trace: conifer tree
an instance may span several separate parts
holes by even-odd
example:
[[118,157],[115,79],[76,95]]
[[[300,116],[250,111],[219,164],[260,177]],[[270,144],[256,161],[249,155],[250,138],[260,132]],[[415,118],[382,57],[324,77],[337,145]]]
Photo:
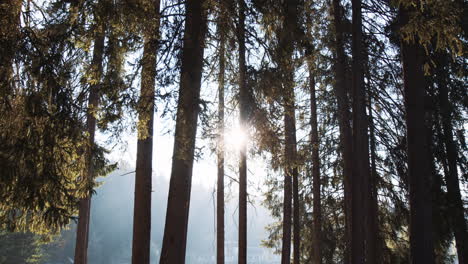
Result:
[[[92,163],[95,134],[96,130],[96,115],[99,104],[99,99],[100,95],[99,86],[102,78],[105,34],[105,26],[104,21],[101,21],[102,18],[97,18],[97,22],[94,41],[93,56],[91,64],[91,77],[93,81],[89,89],[86,123],[87,135],[88,135],[87,142],[85,149],[85,169],[83,172],[83,181],[90,183],[95,178],[95,169]],[[87,264],[87,253],[89,237],[89,232],[91,205],[91,192],[87,196],[80,200],[76,242],[74,262],[80,264]]]
[[141,83],[138,132],[137,151],[135,182],[135,189],[133,237],[132,256],[132,263],[150,263],[151,217],[152,170],[153,135],[155,87],[156,71],[156,55],[158,50],[159,32],[159,19],[160,0],[147,0],[142,3],[144,11],[148,14],[144,21],[143,30],[144,46],[142,62]]
[[[409,190],[410,218],[409,222],[410,242],[410,254],[412,263],[434,263],[434,257],[432,231],[432,220],[430,186],[430,163],[428,159],[428,147],[426,138],[425,113],[424,101],[426,92],[423,67],[423,50],[418,42],[408,42],[408,40],[402,40],[401,44],[401,48],[403,68],[404,92],[406,115],[407,137],[408,175]],[[410,19],[411,9],[403,4],[400,8],[400,21],[401,25],[407,24]]]
[[338,113],[337,117],[339,122],[340,136],[340,147],[342,154],[342,158],[344,190],[345,230],[346,246],[345,263],[351,263],[351,229],[352,221],[351,217],[352,199],[351,193],[353,164],[352,157],[352,134],[350,122],[351,118],[349,101],[346,84],[346,57],[344,49],[345,45],[344,38],[344,23],[342,11],[343,9],[340,3],[340,0],[333,0],[333,27],[335,31],[334,50],[336,57],[334,67],[336,80],[334,87],[335,95],[337,99],[338,109]]
[[[247,112],[248,92],[247,81],[246,76],[247,72],[245,55],[246,51],[245,42],[245,19],[246,5],[245,0],[238,0],[238,16],[237,35],[239,51],[238,59],[239,71],[239,122],[241,129],[247,130],[248,126]],[[246,142],[242,142],[240,147],[239,176],[239,214],[238,261],[239,264],[247,264],[247,149]]]
[[225,244],[225,229],[224,218],[225,214],[224,191],[224,156],[225,152],[224,137],[224,123],[225,101],[224,97],[225,83],[225,54],[227,21],[227,1],[223,0],[219,0],[217,27],[220,39],[219,40],[219,61],[218,84],[218,131],[217,154],[217,199],[216,222],[217,248],[216,252],[218,264],[224,264],[225,258],[225,254],[224,250]]
[[200,92],[203,63],[205,33],[207,29],[206,9],[205,1],[187,1],[185,5],[186,18],[185,25],[183,48],[182,52],[179,97],[178,102],[171,176],[170,182],[166,218],[163,241],[160,259],[160,263],[184,263],[185,258],[189,210],[191,186],[193,162],[194,162],[195,140],[199,107]]

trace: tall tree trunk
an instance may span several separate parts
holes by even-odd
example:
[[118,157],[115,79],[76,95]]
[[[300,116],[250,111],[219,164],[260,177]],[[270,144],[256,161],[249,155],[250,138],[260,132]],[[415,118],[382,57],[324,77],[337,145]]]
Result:
[[2,25],[2,30],[0,30],[0,53],[2,58],[0,60],[0,100],[7,100],[7,96],[13,92],[14,83],[13,78],[13,69],[14,59],[20,36],[20,20],[22,0],[7,0],[4,2],[0,3],[0,25]]
[[[426,91],[423,68],[423,52],[419,44],[402,41],[401,49],[403,64],[404,92],[406,115],[408,169],[409,187],[410,221],[410,254],[412,263],[434,263],[434,257],[432,231],[432,221],[430,167],[430,163],[426,154],[429,150],[426,139],[425,113],[424,100]],[[408,23],[410,10],[400,7],[400,17],[402,26]]]
[[311,132],[310,137],[311,141],[312,161],[313,194],[313,235],[314,233],[313,244],[314,251],[313,260],[313,264],[322,264],[322,254],[321,250],[322,240],[322,229],[321,225],[322,221],[321,208],[321,194],[320,171],[319,146],[317,113],[317,101],[314,76],[312,63],[310,61],[309,66],[310,95],[311,109]]
[[354,161],[352,187],[352,240],[351,247],[352,263],[364,263],[365,259],[365,237],[366,229],[371,227],[366,225],[368,217],[369,199],[368,195],[370,174],[369,161],[368,125],[367,123],[364,79],[363,64],[362,25],[361,0],[352,0],[352,50],[353,58],[352,65],[353,109],[353,155]]
[[[284,171],[285,175],[284,184],[283,225],[282,252],[282,264],[290,264],[291,238],[291,221],[293,218],[294,236],[293,259],[294,263],[299,263],[300,253],[300,237],[299,210],[298,179],[297,156],[296,123],[295,118],[294,68],[293,57],[294,44],[296,39],[297,0],[288,0],[284,2],[285,14],[283,22],[283,26],[280,31],[279,40],[279,47],[278,62],[283,79],[282,85],[284,90],[283,96],[284,112],[284,127],[285,139],[284,160],[285,164]],[[292,216],[292,201],[294,198],[294,211]]]
[[[299,172],[296,164],[292,172],[292,181],[293,189],[292,187],[293,207],[293,264],[300,264],[300,239],[301,241],[300,232],[300,213],[299,190]],[[294,131],[294,139],[293,137],[294,145],[293,149],[294,153],[293,156],[297,163],[297,144],[296,135]],[[295,123],[295,118],[294,121],[294,130],[296,132]]]
[[444,173],[447,186],[448,205],[451,216],[451,223],[455,237],[459,264],[468,264],[468,235],[465,217],[464,216],[464,209],[460,191],[457,167],[457,149],[453,137],[452,121],[450,101],[448,96],[449,88],[447,55],[443,54],[439,54],[437,69],[439,93],[440,111],[442,123],[443,139],[446,151],[446,155],[448,167],[448,172]]
[[225,33],[226,27],[226,8],[224,5],[224,1],[220,0],[219,3],[218,31],[220,35],[219,50],[219,62],[218,85],[218,133],[217,156],[217,231],[217,264],[224,264],[225,254],[224,250],[225,238],[225,230],[224,217],[225,213],[224,194],[224,155],[225,151],[224,140],[224,106],[225,72],[225,46],[226,38]]
[[[370,90],[370,84],[368,90],[368,101],[369,123],[370,149],[370,166],[371,166],[369,182],[369,189],[367,192],[369,196],[368,221],[368,227],[366,230],[366,241],[366,258],[368,263],[378,263],[380,259],[380,255],[381,243],[379,235],[378,220],[378,201],[377,184],[378,176],[376,166],[376,153],[375,130],[373,122],[372,97]],[[370,75],[369,78],[370,81]]]
[[[102,76],[105,33],[105,24],[98,22],[98,25],[94,41],[93,59],[91,65],[92,79],[97,81],[97,84],[90,85],[89,92],[87,115],[87,130],[88,136],[85,157],[85,170],[83,179],[89,185],[94,178],[94,169],[92,165],[92,158],[95,141],[96,119],[95,115],[99,105],[99,84]],[[88,196],[80,200],[76,242],[75,249],[74,263],[79,264],[87,264],[87,253],[88,243],[91,202],[91,194],[88,194]]]
[[[296,139],[295,110],[294,87],[293,88],[294,83],[292,80],[293,72],[288,72],[289,81],[284,82],[287,86],[284,97],[284,108],[285,150],[284,154],[285,160],[285,167],[284,171],[285,175],[284,184],[283,222],[282,254],[282,264],[290,263],[291,238],[292,202],[292,194],[293,196],[292,184],[298,185],[297,181],[298,179]],[[299,231],[298,212],[294,212],[294,217],[294,240],[299,239]],[[299,209],[298,201],[294,204],[295,210]],[[299,244],[297,240],[296,242],[294,250],[298,250]],[[294,257],[299,261],[299,254]]]
[[185,5],[186,15],[184,38],[184,45],[182,53],[179,95],[176,123],[173,158],[165,226],[160,262],[162,264],[180,264],[185,262],[186,245],[190,198],[193,162],[194,160],[195,140],[199,109],[200,89],[203,65],[204,43],[205,34],[207,27],[206,11],[204,5],[205,1],[187,1]]
[[[284,179],[283,208],[283,222],[282,247],[281,264],[290,264],[291,238],[292,200],[292,188],[293,166],[290,162],[295,162],[288,158],[292,151],[292,147],[291,146],[294,135],[291,134],[291,130],[295,127],[293,118],[294,113],[294,109],[291,113],[291,109],[286,110],[285,106],[284,122],[285,128],[285,136],[286,140],[285,147],[285,155],[286,163],[284,171],[285,175]],[[295,135],[295,130],[293,130],[293,131]]]
[[351,263],[351,243],[352,231],[351,233],[352,215],[351,209],[352,207],[352,195],[351,191],[352,181],[351,183],[353,169],[352,150],[352,135],[350,123],[351,115],[349,110],[350,106],[349,99],[347,94],[346,79],[346,56],[344,50],[344,31],[342,21],[342,16],[340,0],[333,0],[333,21],[336,37],[334,44],[335,45],[336,61],[335,65],[334,65],[336,81],[334,87],[338,108],[338,119],[340,134],[340,150],[341,148],[343,162],[342,163],[343,169],[345,219],[345,250],[344,263]]
[[[286,163],[285,168],[284,191],[283,216],[283,227],[282,250],[282,263],[290,263],[291,239],[292,204],[292,196],[293,192],[292,188],[293,180],[295,184],[297,184],[298,174],[297,166],[296,141],[295,117],[294,104],[294,93],[288,93],[285,99],[287,101],[285,108],[284,120],[285,128],[285,161]],[[294,236],[299,230],[299,225],[296,226],[296,221],[294,224],[295,229]],[[295,202],[294,207],[295,211],[297,205]],[[295,238],[299,238],[299,233]],[[300,256],[296,256],[297,260]]]
[[[133,229],[132,260],[132,264],[144,264],[150,262],[151,221],[151,204],[152,182],[153,127],[154,119],[154,98],[155,94],[156,62],[159,34],[159,18],[160,0],[148,0],[150,19],[148,25],[144,32],[144,46],[142,63],[141,86],[139,109],[137,152],[135,180],[135,195],[134,206]],[[156,17],[156,21],[152,20]]]
[[[238,264],[247,264],[247,162],[246,155],[247,147],[244,141],[240,149],[239,180],[239,226],[238,245],[239,249],[238,254]],[[245,37],[245,0],[238,0],[239,10],[238,38],[239,46],[239,85],[240,99],[239,103],[240,117],[240,124],[242,129],[247,130],[247,102],[248,90],[246,80]]]

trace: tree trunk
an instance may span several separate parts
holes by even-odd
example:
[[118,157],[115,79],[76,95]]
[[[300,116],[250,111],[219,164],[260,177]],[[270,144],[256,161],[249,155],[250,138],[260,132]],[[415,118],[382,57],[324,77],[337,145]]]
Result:
[[319,146],[317,112],[317,101],[313,68],[312,63],[309,63],[310,94],[311,110],[311,132],[310,137],[311,141],[312,161],[313,194],[313,246],[314,250],[313,261],[314,264],[322,264],[322,259],[321,247],[322,243],[322,230],[321,225],[322,221],[321,210],[321,194],[320,171]]
[[195,140],[199,109],[200,90],[203,64],[204,42],[205,34],[207,27],[206,13],[204,5],[204,1],[186,1],[186,16],[184,38],[184,45],[182,53],[179,97],[177,113],[172,168],[169,191],[165,227],[160,262],[162,264],[181,264],[185,262],[185,258],[190,198],[193,162],[194,160]]
[[379,235],[378,220],[378,199],[377,186],[378,176],[376,166],[376,152],[375,131],[373,121],[372,101],[372,97],[370,93],[370,86],[368,92],[368,101],[369,123],[370,145],[370,166],[371,166],[369,182],[369,189],[367,192],[369,196],[368,221],[368,227],[366,230],[367,234],[366,243],[366,258],[368,263],[378,263],[380,259],[380,255],[381,243]]
[[[282,245],[281,264],[290,264],[291,238],[291,224],[292,214],[291,216],[292,201],[291,197],[292,193],[292,170],[289,168],[285,168],[284,188],[284,192],[283,194],[284,198],[283,205],[283,224],[282,228],[283,230],[282,241]],[[290,118],[285,116],[285,122],[291,122],[286,120]]]
[[156,73],[156,58],[158,46],[159,32],[159,12],[160,0],[152,0],[150,6],[150,18],[156,18],[158,22],[149,21],[148,26],[144,33],[144,46],[142,63],[141,84],[141,92],[140,96],[139,109],[137,152],[135,180],[135,195],[134,206],[133,229],[132,260],[132,264],[148,264],[150,260],[151,224],[151,204],[152,182],[152,171],[153,137],[155,83]]
[[[425,112],[424,104],[425,92],[425,83],[423,69],[423,52],[419,44],[402,41],[401,49],[403,64],[404,92],[406,115],[408,170],[409,186],[410,222],[409,230],[410,234],[410,254],[412,263],[434,263],[434,258],[432,234],[432,215],[431,200],[430,163],[427,156],[423,153],[428,153],[429,149],[426,139]],[[409,20],[409,11],[401,6],[400,11],[401,26],[407,24]]]
[[[98,84],[94,84],[90,85],[89,94],[87,114],[87,130],[88,136],[85,157],[85,170],[83,179],[89,185],[94,178],[94,169],[92,166],[92,159],[96,126],[96,120],[95,113],[97,110],[99,103],[99,83],[101,79],[103,70],[103,57],[104,51],[105,29],[104,23],[99,23],[94,42],[93,58],[91,63],[92,79],[97,81]],[[80,200],[79,205],[79,211],[75,252],[74,263],[79,264],[87,264],[87,253],[88,243],[91,202],[91,192],[88,196]]]
[[[294,45],[296,38],[297,0],[287,0],[285,3],[285,14],[282,27],[279,38],[279,47],[278,62],[283,79],[283,84],[284,92],[283,96],[284,112],[284,127],[285,139],[284,160],[285,164],[284,169],[285,176],[284,183],[283,224],[282,253],[282,264],[290,264],[291,240],[291,221],[293,218],[293,239],[294,246],[293,249],[293,260],[295,264],[299,264],[300,252],[300,234],[299,211],[298,179],[297,156],[296,124],[295,115],[294,69],[293,57]],[[294,198],[294,209],[292,213],[292,201]]]
[[224,103],[225,69],[225,44],[226,40],[225,33],[226,27],[225,18],[226,10],[223,1],[219,1],[218,31],[220,35],[219,62],[218,85],[218,134],[217,157],[217,232],[217,264],[224,264],[225,254],[224,250],[225,238],[225,232],[224,217],[225,213],[224,194],[224,155],[225,151],[224,142]]
[[447,61],[448,59],[445,54],[440,54],[439,56],[437,68],[439,86],[439,93],[440,111],[442,123],[443,139],[447,155],[446,155],[448,167],[448,171],[444,173],[447,187],[448,205],[451,216],[451,223],[455,237],[459,264],[468,264],[468,235],[464,213],[464,209],[460,191],[457,167],[457,149],[453,137],[451,109],[448,93],[449,92],[447,71],[448,65]]
[[[247,162],[246,155],[247,147],[244,141],[240,149],[239,180],[239,233],[238,238],[239,240],[238,245],[239,249],[238,254],[238,264],[247,264]],[[239,85],[240,99],[239,103],[240,117],[240,124],[242,129],[247,130],[247,99],[248,93],[246,79],[245,40],[245,0],[238,0],[239,8],[239,23],[238,27],[239,57]]]
[[352,0],[352,50],[353,58],[352,67],[353,107],[353,155],[354,161],[352,187],[352,234],[351,253],[352,263],[364,263],[365,259],[365,237],[366,229],[372,227],[366,226],[368,217],[369,199],[368,191],[369,187],[370,170],[369,165],[369,153],[368,130],[366,111],[366,107],[363,65],[362,28],[361,0]]
[[342,23],[342,16],[340,0],[333,0],[333,22],[336,36],[335,43],[336,62],[334,66],[336,81],[334,87],[338,108],[338,118],[340,133],[340,148],[342,153],[343,165],[344,190],[345,224],[345,250],[344,263],[351,263],[351,224],[352,214],[351,210],[352,206],[351,186],[352,172],[353,168],[352,164],[352,135],[350,123],[350,103],[347,95],[346,80],[346,56],[344,50],[344,31]]
[[[293,180],[296,186],[297,184],[298,175],[297,162],[296,136],[295,115],[295,106],[293,82],[289,81],[284,84],[289,86],[287,86],[284,98],[285,110],[284,108],[285,144],[284,156],[285,158],[285,167],[284,171],[285,175],[284,184],[283,220],[282,256],[282,264],[290,263],[291,238],[292,202],[292,196],[293,192],[292,187]],[[294,212],[294,231],[295,239],[293,240],[299,239],[299,219]],[[294,205],[294,211],[300,208],[297,201]],[[290,72],[288,80],[292,78],[294,72]],[[296,259],[300,258],[297,254]],[[295,247],[300,245],[294,244]]]
[[20,35],[20,20],[22,0],[6,0],[6,2],[0,3],[0,23],[2,26],[2,30],[0,30],[0,53],[2,57],[0,60],[0,100],[6,100],[7,96],[13,92],[14,83],[13,76],[13,67],[15,55]]
[[[300,242],[301,238],[300,235],[300,213],[299,190],[299,174],[297,166],[293,170],[293,176],[292,181],[293,187],[292,191],[293,199],[293,264],[300,264]],[[295,133],[294,134],[294,140],[296,143],[293,145],[297,146],[297,142]],[[297,154],[294,154],[295,160],[297,160]],[[296,147],[293,148],[296,149]]]

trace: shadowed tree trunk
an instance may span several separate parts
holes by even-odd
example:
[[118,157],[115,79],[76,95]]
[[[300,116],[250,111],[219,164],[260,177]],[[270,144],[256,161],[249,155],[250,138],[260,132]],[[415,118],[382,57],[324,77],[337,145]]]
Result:
[[[290,131],[295,128],[293,124],[295,118],[290,114],[294,115],[294,110],[291,112],[289,108],[287,114],[285,109],[284,119],[285,129],[285,136],[286,140],[285,147],[285,155],[286,163],[284,171],[285,175],[284,179],[283,206],[283,225],[281,261],[282,264],[289,264],[290,262],[291,241],[291,237],[292,201],[292,187],[293,167],[290,163],[295,161],[291,161],[288,154],[291,154],[292,150],[291,146],[294,135],[291,134]],[[292,131],[295,133],[295,130]]]
[[[284,181],[283,224],[282,251],[282,264],[290,264],[291,239],[291,220],[294,219],[294,248],[293,257],[294,263],[299,263],[300,238],[299,209],[298,182],[297,153],[295,109],[294,74],[294,69],[293,56],[295,37],[297,13],[297,0],[288,0],[284,2],[285,14],[282,27],[280,31],[279,39],[278,62],[282,76],[283,84],[284,124],[285,141],[284,158],[285,165],[284,169],[285,177]],[[292,201],[294,198],[294,215],[292,215]]]
[[[90,85],[89,92],[86,127],[88,135],[85,157],[85,170],[83,178],[89,185],[94,177],[94,169],[92,165],[92,151],[94,147],[94,141],[96,126],[96,116],[95,116],[99,103],[99,83],[101,79],[103,70],[103,57],[104,51],[105,29],[104,23],[98,22],[98,26],[95,34],[93,56],[91,65],[92,79],[97,83]],[[91,201],[91,193],[88,196],[80,200],[79,205],[79,211],[75,252],[74,263],[79,264],[87,264],[87,253],[88,243]]]
[[378,203],[377,184],[378,176],[376,166],[376,150],[375,133],[373,121],[372,98],[370,91],[368,91],[368,107],[369,117],[370,163],[371,168],[370,172],[369,185],[369,190],[367,191],[369,196],[368,221],[368,227],[366,230],[367,239],[366,243],[366,258],[368,263],[378,263],[380,259],[380,250],[382,246],[381,241],[379,236],[378,219]]
[[[247,162],[246,155],[247,147],[244,141],[240,149],[239,180],[239,227],[238,244],[239,248],[238,255],[238,264],[247,264]],[[248,90],[246,80],[245,37],[245,0],[238,0],[239,10],[239,21],[237,34],[239,46],[239,85],[240,101],[239,99],[240,123],[241,129],[247,130],[247,100]]]
[[137,156],[136,162],[135,185],[134,215],[133,220],[133,231],[132,264],[144,264],[150,262],[151,222],[151,204],[152,182],[152,164],[154,109],[155,84],[156,72],[156,58],[158,46],[159,32],[159,12],[160,0],[147,0],[149,17],[148,25],[144,32],[144,46],[142,64],[140,101],[138,111],[139,116],[138,127]]
[[352,0],[352,52],[353,56],[352,67],[353,107],[353,163],[352,196],[352,232],[351,255],[352,263],[365,263],[365,236],[367,228],[373,228],[368,226],[369,197],[368,193],[369,189],[369,180],[370,176],[369,157],[368,125],[367,121],[364,79],[363,64],[362,25],[361,0]]
[[[401,48],[403,67],[404,93],[406,116],[408,168],[409,190],[410,218],[410,254],[412,263],[434,263],[434,258],[432,232],[432,221],[430,169],[430,163],[426,154],[429,150],[426,138],[425,113],[424,100],[426,91],[423,68],[423,52],[419,44],[402,41]],[[400,21],[402,26],[408,23],[410,10],[400,6]]]
[[453,131],[450,101],[449,102],[448,71],[448,65],[447,61],[449,58],[444,54],[438,54],[439,57],[437,61],[437,69],[439,93],[440,111],[442,123],[443,139],[446,151],[446,155],[448,168],[444,173],[447,187],[447,191],[449,211],[451,215],[451,223],[455,238],[459,264],[468,264],[468,235],[464,213],[464,209],[460,191],[457,167],[457,149],[453,137]]
[[224,194],[224,155],[225,151],[224,140],[224,103],[225,69],[225,46],[226,38],[225,33],[226,27],[226,8],[223,0],[219,0],[218,31],[220,35],[219,48],[219,62],[218,85],[218,135],[217,158],[217,233],[217,264],[224,264],[225,254],[224,250],[225,238],[225,230],[224,217],[225,213]]
[[169,189],[167,210],[162,249],[160,260],[160,264],[181,264],[185,262],[187,235],[192,173],[199,106],[201,80],[203,64],[204,43],[205,33],[207,28],[206,11],[204,5],[205,1],[187,1],[185,4],[186,16],[183,48],[181,62],[181,72],[174,145],[174,151],[172,161],[172,169]]
[[342,8],[339,0],[333,0],[333,22],[336,36],[335,38],[334,47],[336,55],[336,62],[334,66],[336,80],[334,87],[334,92],[337,99],[338,111],[338,119],[340,134],[340,148],[342,155],[342,160],[344,185],[345,228],[345,263],[351,263],[351,224],[351,215],[352,201],[351,190],[352,168],[352,135],[350,123],[349,99],[347,95],[346,80],[346,56],[344,50],[344,31],[342,21]]
[[22,0],[7,0],[4,2],[0,3],[0,25],[2,25],[2,30],[0,30],[0,96],[1,100],[6,100],[7,96],[12,93],[14,85],[13,76],[13,69],[14,59],[20,35],[20,19]]
[[311,131],[310,138],[311,142],[312,160],[313,195],[313,246],[314,250],[313,261],[314,264],[322,264],[322,259],[321,247],[322,245],[322,232],[321,197],[320,169],[319,148],[318,127],[317,116],[317,101],[314,75],[312,61],[309,64],[309,72],[311,112]]

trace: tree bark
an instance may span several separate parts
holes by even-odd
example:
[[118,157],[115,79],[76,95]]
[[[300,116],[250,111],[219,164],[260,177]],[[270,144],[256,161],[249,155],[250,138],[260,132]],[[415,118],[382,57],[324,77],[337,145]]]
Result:
[[313,264],[322,264],[322,259],[321,247],[322,245],[322,229],[321,225],[322,221],[321,206],[321,194],[320,171],[319,144],[317,114],[317,101],[314,76],[313,67],[309,62],[310,99],[311,103],[311,132],[310,137],[311,141],[312,161],[313,194],[313,235],[314,233],[313,244],[314,251],[313,260]]
[[14,73],[13,68],[14,60],[20,36],[20,20],[22,0],[7,0],[0,4],[0,24],[2,25],[2,29],[0,32],[0,53],[1,57],[0,64],[0,100],[6,100],[7,96],[13,92],[14,83],[13,76]]
[[[239,234],[238,238],[239,240],[238,245],[239,249],[238,254],[238,264],[247,264],[247,162],[246,155],[247,147],[245,141],[240,148],[239,180]],[[240,124],[242,129],[247,130],[247,112],[248,90],[246,80],[245,37],[245,0],[238,0],[239,10],[238,38],[239,46],[239,85],[240,99],[239,103],[240,117]]]
[[367,192],[369,196],[368,221],[368,227],[366,230],[366,241],[366,259],[368,263],[378,263],[380,259],[380,254],[381,243],[379,235],[378,220],[378,200],[377,185],[378,177],[376,166],[376,153],[375,130],[373,122],[372,97],[370,93],[370,86],[368,92],[368,105],[369,119],[370,153],[370,166],[371,166],[369,182],[369,189]]
[[[434,257],[432,231],[432,221],[430,167],[430,163],[426,154],[429,150],[426,139],[425,112],[424,100],[425,96],[425,84],[423,68],[423,52],[419,44],[402,41],[401,48],[403,66],[404,94],[406,114],[408,170],[409,186],[410,222],[409,233],[410,231],[410,254],[412,263],[434,263]],[[407,24],[409,20],[409,10],[400,6],[400,13],[401,25]]]
[[[157,64],[156,59],[158,47],[159,31],[159,17],[160,0],[151,0],[148,25],[144,33],[144,46],[142,63],[141,84],[141,90],[139,106],[138,136],[135,181],[135,195],[134,206],[133,229],[132,260],[132,264],[141,264],[150,263],[151,222],[151,203],[152,181],[153,134],[154,112],[155,80],[156,76],[156,68]],[[157,20],[153,21],[154,17]]]
[[369,197],[368,193],[370,173],[369,158],[368,124],[367,123],[364,79],[363,64],[362,25],[361,0],[352,0],[352,50],[353,58],[352,65],[353,109],[353,155],[354,161],[352,187],[352,234],[351,253],[352,263],[365,263],[365,238],[366,228],[372,228],[366,225],[368,219]]
[[[293,259],[294,263],[299,263],[300,253],[300,233],[299,210],[298,179],[297,156],[296,124],[295,115],[294,69],[293,57],[294,45],[296,41],[297,13],[298,4],[296,0],[288,0],[284,2],[285,14],[279,37],[279,45],[278,62],[283,79],[282,85],[284,90],[283,96],[284,112],[284,128],[285,138],[284,161],[285,162],[284,169],[285,176],[284,183],[283,222],[282,253],[282,264],[290,264],[291,242],[291,221],[293,218],[293,241],[294,245],[293,250]],[[294,210],[291,206],[294,198]]]
[[[94,42],[93,58],[91,63],[92,79],[98,83],[90,85],[87,112],[87,130],[88,136],[85,154],[85,171],[83,174],[83,180],[89,185],[94,178],[94,169],[92,165],[92,158],[95,141],[96,119],[95,115],[99,105],[99,84],[102,76],[105,33],[105,27],[104,23],[99,23]],[[87,255],[91,204],[91,192],[88,196],[80,200],[79,205],[79,211],[76,241],[74,263],[79,264],[87,264]]]
[[190,198],[193,162],[194,160],[195,140],[199,109],[200,89],[203,64],[204,44],[205,33],[207,29],[206,11],[204,5],[205,1],[187,1],[185,5],[186,7],[186,16],[184,38],[184,45],[182,53],[182,60],[178,107],[177,112],[174,147],[174,151],[172,161],[172,169],[169,190],[166,218],[163,242],[160,260],[160,264],[181,264],[185,262],[186,245]]
[[468,264],[468,235],[464,213],[464,209],[460,191],[457,167],[457,149],[453,137],[451,109],[449,98],[449,87],[447,58],[445,54],[440,54],[438,60],[437,70],[439,86],[439,93],[440,111],[442,123],[443,139],[445,145],[448,168],[444,174],[447,187],[448,205],[451,216],[451,223],[455,238],[459,264]]
[[219,3],[218,31],[220,35],[219,62],[218,85],[218,135],[217,158],[217,233],[217,264],[224,264],[225,254],[224,250],[225,238],[225,230],[224,217],[225,213],[224,194],[224,155],[225,151],[224,142],[224,100],[225,78],[225,50],[226,38],[225,34],[226,26],[225,19],[226,9],[222,0],[220,0]]
[[335,81],[334,90],[337,99],[338,111],[338,119],[340,134],[340,147],[342,154],[342,160],[344,185],[345,231],[345,250],[344,263],[351,263],[351,233],[352,214],[351,210],[352,206],[351,182],[353,169],[352,162],[352,135],[350,123],[351,118],[349,98],[347,94],[346,79],[346,56],[344,50],[344,31],[342,21],[342,16],[340,0],[333,0],[333,21],[336,37],[334,44],[336,56],[336,62],[334,66],[336,82]]

